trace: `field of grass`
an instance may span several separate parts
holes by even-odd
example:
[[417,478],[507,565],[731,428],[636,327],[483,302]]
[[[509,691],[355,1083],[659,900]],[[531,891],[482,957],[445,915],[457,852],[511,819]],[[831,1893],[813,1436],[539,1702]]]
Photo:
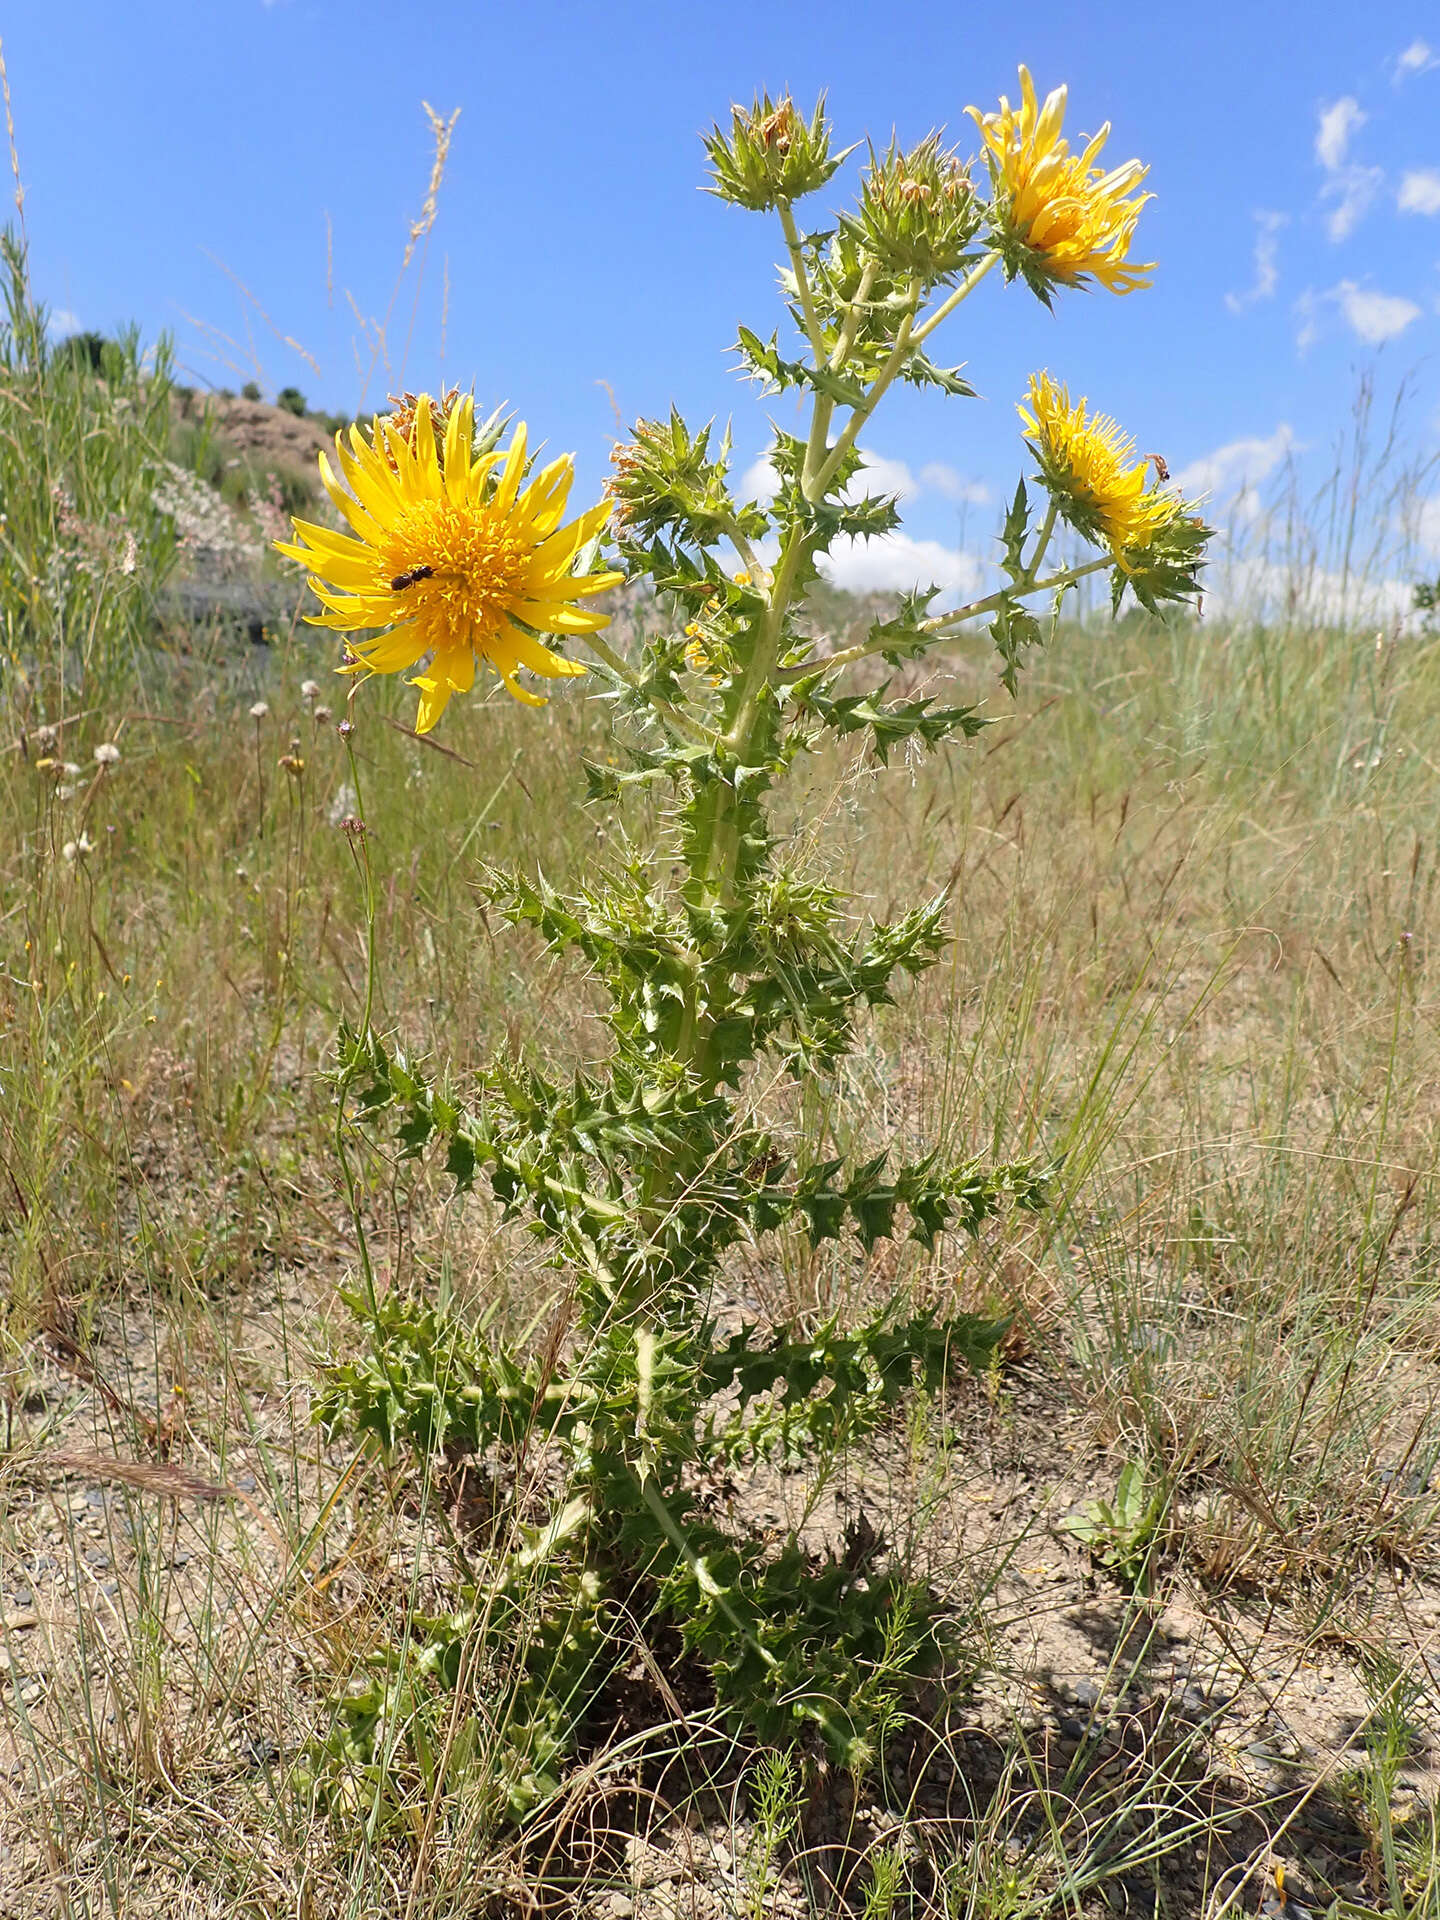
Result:
[[[314,707],[343,693],[308,640],[148,664],[43,735],[14,700],[0,742],[0,1267],[5,1441],[0,1457],[0,1913],[345,1915],[899,1913],[1440,1913],[1440,1367],[1436,833],[1440,644],[1434,637],[1138,621],[1065,630],[970,748],[885,772],[860,755],[809,767],[816,862],[876,913],[948,886],[956,937],[944,963],[878,1016],[840,1085],[750,1092],[809,1153],[901,1138],[1059,1163],[1055,1209],[922,1254],[882,1242],[865,1265],[768,1240],[731,1263],[732,1305],[779,1327],[856,1316],[887,1287],[1011,1317],[997,1367],[910,1408],[863,1455],[810,1485],[776,1469],[735,1492],[778,1534],[875,1530],[961,1621],[974,1658],[898,1722],[875,1777],[854,1781],[725,1740],[637,1630],[628,1686],[559,1794],[518,1831],[500,1816],[482,1764],[504,1689],[460,1686],[450,1729],[481,1757],[452,1791],[443,1765],[399,1773],[386,1803],[318,1791],[311,1744],[338,1726],[333,1703],[423,1610],[444,1606],[468,1560],[465,1484],[424,1487],[317,1431],[309,1415],[322,1362],[362,1343],[342,1296],[356,1268],[325,1069],[337,1018],[356,1015],[366,972],[354,796],[336,729]],[[438,747],[408,737],[401,689],[371,686],[355,713],[369,855],[379,888],[379,1025],[464,1070],[507,1048],[565,1063],[596,1052],[588,984],[485,917],[473,881],[499,853],[562,879],[608,857],[621,824],[579,804],[581,757],[605,752],[600,714],[577,695],[533,716],[500,696],[455,706]],[[381,1280],[543,1344],[562,1282],[479,1196],[457,1203],[436,1168],[372,1152],[362,1206]],[[993,673],[979,640],[950,663],[966,697],[989,692]]]

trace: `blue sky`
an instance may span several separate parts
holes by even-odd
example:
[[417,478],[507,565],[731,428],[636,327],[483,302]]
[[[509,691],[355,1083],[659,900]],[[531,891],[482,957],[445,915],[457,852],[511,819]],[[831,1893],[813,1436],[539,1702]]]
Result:
[[[926,545],[856,557],[855,585],[948,563],[959,585],[993,528],[997,500],[1023,466],[1013,408],[1031,368],[1046,365],[1217,498],[1276,481],[1288,453],[1315,477],[1327,469],[1363,370],[1374,369],[1381,393],[1414,374],[1404,436],[1420,457],[1440,449],[1440,18],[1428,0],[1317,10],[1296,0],[1190,8],[1034,3],[1020,14],[920,0],[894,11],[848,0],[715,4],[326,0],[22,0],[4,24],[34,274],[42,298],[84,327],[169,330],[196,381],[295,386],[336,410],[381,402],[389,384],[475,384],[478,399],[515,404],[553,448],[575,448],[587,490],[603,473],[614,412],[733,416],[744,462],[764,445],[766,406],[729,371],[737,321],[770,332],[777,236],[770,223],[703,196],[699,131],[758,86],[828,93],[839,136],[915,139],[939,123],[971,149],[965,104],[992,105],[1025,59],[1042,89],[1069,82],[1069,133],[1114,123],[1107,158],[1150,162],[1140,253],[1160,263],[1152,293],[1070,295],[1049,315],[1021,288],[988,283],[935,343],[943,358],[967,361],[981,402],[905,395],[878,418],[870,438],[903,486],[907,536]],[[413,264],[390,313],[391,381],[375,369],[355,317],[384,314],[428,177],[432,139],[422,101],[458,121],[422,279]],[[1440,476],[1419,529],[1440,556]]]

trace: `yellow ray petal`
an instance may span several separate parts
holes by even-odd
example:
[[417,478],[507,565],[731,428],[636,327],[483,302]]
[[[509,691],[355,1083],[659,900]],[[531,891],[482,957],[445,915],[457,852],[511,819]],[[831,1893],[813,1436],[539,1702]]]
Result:
[[512,506],[523,474],[527,447],[527,429],[525,423],[519,422],[516,426],[491,505],[496,514],[508,512]]
[[346,480],[357,497],[379,526],[387,525],[401,509],[403,503],[395,483],[395,478],[384,461],[375,459],[368,448],[364,459],[347,449],[337,435],[336,453]]
[[323,449],[318,456],[322,482],[330,498],[361,539],[372,544],[383,536],[381,526],[334,473]]
[[588,510],[567,526],[551,534],[541,545],[537,552],[558,568],[567,567],[571,558],[606,525],[612,508],[607,500],[602,502]]
[[377,447],[383,445],[395,463],[397,490],[402,500],[412,499],[421,492],[418,464],[407,437],[387,418],[378,418],[375,427]]
[[420,490],[428,497],[438,497],[441,490],[441,475],[436,444],[433,407],[429,396],[421,393],[415,404],[411,443],[419,479]]
[[1035,149],[1040,153],[1048,152],[1054,145],[1063,123],[1067,100],[1068,87],[1061,85],[1049,94],[1038,116],[1032,138]]
[[452,689],[448,681],[422,685],[417,681],[411,681],[421,690],[416,720],[415,731],[422,735],[429,733],[440,719],[450,698]]
[[444,478],[446,495],[456,506],[463,505],[469,496],[471,472],[471,452],[473,440],[473,401],[466,395],[454,407],[446,424],[444,451]]
[[369,642],[352,642],[351,650],[368,667],[378,673],[392,673],[413,666],[427,650],[425,642],[413,623],[406,623]]
[[304,519],[294,518],[293,525],[296,533],[306,539],[313,550],[344,559],[361,558],[371,551],[368,543]]
[[473,684],[476,663],[473,650],[468,646],[453,646],[436,653],[424,672],[413,677],[409,683],[418,687],[427,687],[443,683],[453,692],[467,692]]
[[506,673],[502,671],[500,676],[509,693],[519,702],[533,708],[539,708],[548,704],[546,697],[523,687],[512,673]]
[[583,609],[562,601],[526,601],[515,609],[517,616],[540,630],[561,634],[581,634],[598,631],[610,623],[610,615],[596,610]]
[[362,635],[390,630],[394,609],[377,607],[373,602],[355,594],[340,595],[312,582],[312,590],[329,610],[329,623],[350,634]]
[[614,571],[585,575],[556,575],[546,570],[532,568],[528,581],[529,602],[545,604],[570,601],[606,592],[623,583],[625,576]]
[[384,576],[380,573],[375,555],[371,551],[362,558],[352,559],[326,554],[310,554],[308,564],[321,571],[332,586],[374,596],[387,590]]
[[546,501],[539,502],[527,511],[526,522],[530,540],[538,544],[550,537],[559,526],[566,508],[571,482],[568,476],[563,486]]

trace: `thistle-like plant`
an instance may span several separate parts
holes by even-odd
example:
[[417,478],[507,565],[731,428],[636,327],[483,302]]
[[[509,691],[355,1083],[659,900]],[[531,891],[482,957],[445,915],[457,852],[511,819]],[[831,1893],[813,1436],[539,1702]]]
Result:
[[[491,906],[583,964],[604,989],[610,1056],[594,1069],[504,1058],[468,1089],[413,1063],[364,1021],[342,1032],[337,1074],[342,1124],[395,1125],[405,1153],[437,1149],[462,1189],[483,1177],[507,1213],[541,1235],[562,1275],[568,1311],[541,1353],[512,1352],[421,1303],[356,1290],[374,1337],[365,1357],[332,1368],[320,1415],[392,1452],[471,1461],[490,1489],[491,1533],[446,1618],[413,1622],[409,1664],[391,1657],[367,1695],[349,1700],[340,1755],[370,1767],[423,1717],[426,1692],[506,1674],[501,1795],[517,1813],[544,1797],[605,1676],[617,1616],[678,1637],[707,1677],[719,1712],[771,1742],[816,1738],[844,1765],[865,1765],[899,1688],[942,1661],[947,1635],[928,1594],[859,1534],[818,1558],[795,1537],[767,1542],[706,1493],[760,1455],[802,1464],[833,1458],[958,1363],[985,1364],[999,1332],[993,1322],[885,1301],[867,1322],[719,1332],[722,1262],[733,1245],[791,1228],[818,1242],[970,1234],[1002,1206],[1043,1207],[1044,1169],[877,1154],[860,1164],[816,1155],[755,1111],[760,1069],[802,1081],[836,1074],[868,1012],[937,960],[948,938],[943,896],[869,925],[776,827],[771,804],[798,761],[836,737],[863,736],[876,758],[963,743],[986,723],[974,707],[894,694],[871,667],[928,659],[976,620],[987,619],[1008,688],[1068,588],[1098,570],[1149,608],[1194,596],[1206,529],[1111,423],[1038,375],[1024,416],[1044,507],[1036,523],[1023,479],[1004,522],[995,591],[951,611],[922,582],[860,642],[832,651],[800,619],[807,595],[836,541],[883,537],[899,524],[895,499],[864,490],[861,435],[896,382],[969,398],[962,373],[930,358],[930,339],[998,264],[1045,299],[1094,270],[1121,293],[1134,207],[1114,211],[1115,182],[1065,158],[1059,93],[1037,118],[1027,79],[1028,122],[991,132],[991,199],[939,137],[870,154],[855,205],[818,233],[801,229],[795,203],[829,183],[839,165],[825,117],[764,96],[707,139],[715,194],[736,206],[779,215],[786,335],[739,331],[741,364],[766,391],[798,397],[806,424],[773,432],[773,499],[736,492],[729,439],[670,415],[640,422],[615,455],[608,531],[594,512],[560,529],[569,465],[555,462],[523,491],[523,432],[502,461],[497,420],[477,433],[468,402],[419,400],[341,449],[341,477],[325,475],[354,535],[303,528],[333,627],[398,629],[358,644],[348,666],[393,672],[436,650],[420,677],[423,725],[488,661],[527,699],[518,671],[576,671],[553,647],[579,643],[613,716],[614,754],[583,771],[620,851],[582,889],[562,894],[537,875],[490,871],[482,883]],[[623,658],[576,603],[622,574],[653,589],[654,629]],[[1058,518],[1100,553],[1046,570]],[[660,839],[625,838],[626,806],[644,789]],[[545,1448],[543,1504],[527,1506],[516,1464]]]

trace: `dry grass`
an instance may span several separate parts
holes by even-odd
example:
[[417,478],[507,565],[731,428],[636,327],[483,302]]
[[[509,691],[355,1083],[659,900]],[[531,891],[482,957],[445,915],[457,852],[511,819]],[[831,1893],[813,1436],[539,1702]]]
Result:
[[[455,1580],[445,1525],[375,1463],[323,1448],[307,1418],[317,1356],[355,1338],[337,1297],[354,1255],[329,1148],[325,1051],[338,1014],[355,1008],[364,968],[342,749],[299,692],[310,656],[282,651],[264,668],[187,669],[128,706],[77,718],[49,754],[19,736],[0,759],[5,916],[0,921],[0,1265],[5,1289],[0,1724],[0,1913],[455,1915],[533,1902],[600,1913],[844,1911],[1004,1915],[1249,1906],[1285,1863],[1294,1897],[1419,1916],[1440,1911],[1434,1830],[1437,1591],[1437,1073],[1434,789],[1440,750],[1440,648],[1432,638],[1134,625],[1069,632],[1032,674],[1020,707],[966,753],[886,775],[851,762],[811,770],[825,825],[812,847],[877,913],[950,883],[958,935],[947,961],[877,1022],[843,1082],[775,1110],[813,1144],[904,1135],[1062,1159],[1058,1216],[910,1266],[884,1247],[866,1270],[771,1245],[736,1263],[734,1286],[778,1319],[860,1302],[895,1276],[1015,1314],[1003,1368],[913,1419],[819,1499],[779,1478],[754,1492],[783,1521],[824,1528],[863,1506],[971,1621],[979,1675],[898,1734],[887,1781],[811,1791],[734,1756],[708,1763],[702,1724],[603,1738],[560,1805],[517,1840],[484,1796],[417,1799],[397,1831],[315,1802],[298,1765],[335,1689]],[[381,877],[382,1019],[465,1070],[500,1047],[593,1051],[585,987],[488,925],[469,883],[498,854],[562,877],[603,856],[616,828],[577,806],[579,752],[604,752],[598,718],[577,700],[534,718],[499,700],[457,709],[438,751],[399,731],[398,689],[367,689],[358,735],[371,851]],[[426,1168],[375,1162],[368,1203],[383,1274],[523,1328],[545,1311],[552,1280],[476,1200],[457,1208]],[[1058,1522],[1112,1493],[1127,1462],[1153,1495],[1142,1538],[1084,1549]],[[989,684],[978,650],[955,669],[967,687]],[[94,771],[93,746],[118,738],[119,765]],[[687,1828],[670,1817],[704,1774]]]

